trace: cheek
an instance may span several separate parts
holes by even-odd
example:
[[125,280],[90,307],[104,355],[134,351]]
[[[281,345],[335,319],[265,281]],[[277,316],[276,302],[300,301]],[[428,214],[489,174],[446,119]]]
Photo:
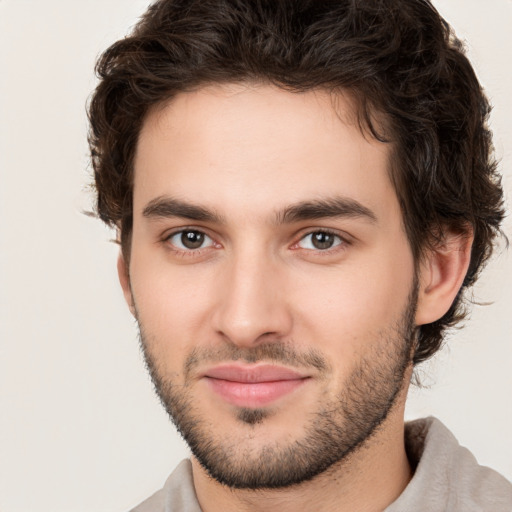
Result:
[[183,267],[173,267],[169,265],[160,265],[153,260],[150,264],[144,266],[142,258],[133,258],[132,263],[132,289],[139,323],[143,327],[150,350],[168,370],[172,367],[181,369],[184,360],[200,340],[208,340],[207,329],[209,296],[211,298],[211,285],[206,276],[197,271],[187,270]]
[[295,312],[299,328],[304,329],[304,335],[297,337],[301,339],[305,338],[315,343],[319,349],[341,360],[341,365],[350,364],[356,354],[363,354],[382,338],[386,331],[392,332],[396,327],[408,305],[414,274],[412,256],[406,251],[402,257],[398,257],[394,251],[382,251],[358,259],[354,262],[313,276],[304,276],[301,281],[301,291],[296,290],[297,297],[294,302],[302,306]]

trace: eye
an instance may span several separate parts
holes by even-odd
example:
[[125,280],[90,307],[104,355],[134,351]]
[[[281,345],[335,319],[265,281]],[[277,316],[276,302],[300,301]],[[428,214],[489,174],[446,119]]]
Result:
[[335,247],[343,243],[343,241],[341,237],[333,233],[325,231],[316,231],[308,234],[301,239],[297,244],[300,248],[314,250],[327,250]]
[[214,244],[213,240],[203,232],[195,230],[181,230],[183,231],[176,232],[169,236],[167,240],[176,248],[183,251],[191,251],[213,246]]

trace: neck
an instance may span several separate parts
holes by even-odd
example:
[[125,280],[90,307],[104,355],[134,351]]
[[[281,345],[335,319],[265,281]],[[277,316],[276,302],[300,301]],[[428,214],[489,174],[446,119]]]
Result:
[[349,456],[312,480],[285,489],[266,489],[256,490],[232,489],[220,484],[211,478],[193,457],[192,461],[194,484],[202,512],[275,512],[298,512],[314,510],[345,512],[356,510],[363,512],[380,512],[397,499],[406,487],[412,476],[404,445],[404,423],[403,418],[405,398],[391,412],[376,433]]

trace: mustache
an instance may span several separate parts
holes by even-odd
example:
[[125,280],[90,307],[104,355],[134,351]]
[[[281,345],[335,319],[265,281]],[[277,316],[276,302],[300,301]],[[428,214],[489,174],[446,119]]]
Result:
[[287,366],[299,368],[313,368],[322,373],[330,370],[330,366],[320,352],[314,349],[311,349],[305,352],[299,352],[289,345],[278,342],[268,342],[251,347],[239,347],[231,344],[216,348],[194,348],[185,361],[185,378],[187,379],[200,365],[240,361],[247,363],[256,363],[260,362],[273,363],[279,363]]

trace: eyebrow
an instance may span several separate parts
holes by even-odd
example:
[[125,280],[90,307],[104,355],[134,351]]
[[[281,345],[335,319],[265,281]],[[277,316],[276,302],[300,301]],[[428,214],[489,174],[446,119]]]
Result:
[[[354,199],[343,197],[337,197],[328,199],[304,201],[291,205],[276,213],[275,224],[289,224],[306,220],[347,217],[348,218],[361,218],[372,223],[377,223],[377,217],[374,212]],[[221,224],[225,224],[225,219],[216,212],[204,207],[170,197],[162,196],[150,201],[144,208],[142,213],[145,218],[170,218],[177,217],[191,220]]]
[[338,218],[342,217],[353,218],[361,218],[372,223],[377,223],[377,217],[374,212],[354,199],[343,197],[328,198],[330,199],[306,201],[289,206],[277,214],[277,223],[290,223],[308,220],[327,218]]
[[173,198],[161,196],[152,200],[147,204],[143,210],[142,215],[147,218],[167,218],[178,217],[196,221],[208,222],[220,224],[225,223],[224,219],[216,213],[204,207],[196,205]]

